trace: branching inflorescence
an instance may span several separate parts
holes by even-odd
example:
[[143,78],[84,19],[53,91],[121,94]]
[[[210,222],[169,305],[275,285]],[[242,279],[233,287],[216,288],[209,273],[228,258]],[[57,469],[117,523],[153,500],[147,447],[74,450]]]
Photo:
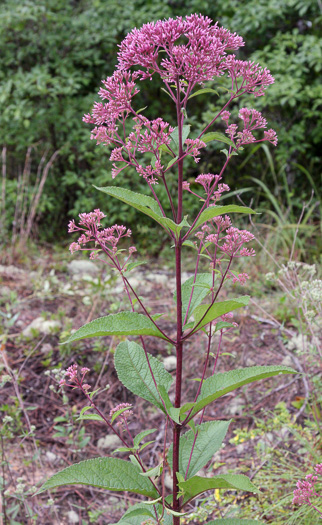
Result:
[[[88,409],[94,409],[102,420],[119,436],[124,445],[121,451],[131,453],[130,462],[106,457],[104,475],[101,468],[96,485],[113,490],[128,490],[142,495],[154,501],[152,505],[142,504],[142,522],[148,518],[152,523],[178,525],[183,508],[195,497],[208,489],[229,488],[256,491],[256,487],[243,475],[217,475],[210,479],[195,476],[219,449],[229,424],[226,420],[203,423],[205,410],[214,400],[242,385],[262,378],[294,371],[284,366],[254,367],[218,374],[217,369],[223,335],[237,326],[232,311],[247,304],[248,296],[218,302],[223,287],[227,281],[244,285],[249,277],[246,272],[237,274],[232,271],[233,260],[256,255],[248,245],[254,238],[251,233],[232,225],[230,213],[254,213],[251,209],[234,205],[220,206],[221,196],[231,188],[221,180],[230,161],[243,146],[264,141],[277,145],[276,132],[266,129],[268,123],[258,110],[243,107],[238,113],[243,125],[231,124],[229,107],[244,93],[263,97],[266,88],[275,81],[269,71],[252,62],[237,60],[233,53],[244,45],[243,39],[204,16],[194,15],[149,23],[130,32],[119,46],[118,59],[115,73],[104,81],[99,93],[100,100],[83,120],[94,125],[90,137],[98,143],[111,148],[112,178],[118,178],[123,171],[130,167],[146,181],[149,195],[142,195],[113,186],[99,189],[145,213],[165,230],[175,251],[176,283],[174,298],[176,310],[176,336],[168,334],[162,327],[162,319],[148,311],[141,298],[128,281],[127,274],[131,269],[130,257],[137,250],[132,246],[124,258],[118,244],[132,232],[121,224],[104,228],[100,222],[106,217],[100,210],[80,214],[80,224],[70,221],[69,232],[81,234],[71,245],[70,252],[89,251],[91,257],[105,262],[119,272],[131,307],[130,311],[113,314],[93,321],[72,334],[68,342],[88,337],[108,335],[139,336],[141,345],[129,340],[119,344],[115,352],[115,365],[119,378],[126,387],[162,411],[165,418],[165,431],[161,462],[150,471],[145,467],[142,452],[150,442],[142,444],[144,438],[156,430],[150,428],[133,437],[128,419],[132,414],[131,406],[125,403],[114,408],[107,419],[98,407],[84,378],[88,371],[84,367],[78,376],[76,364],[69,368],[66,374],[68,384],[81,389],[89,401]],[[223,77],[228,78],[227,101],[197,137],[190,137],[186,108],[192,108],[191,95],[197,96],[204,83]],[[174,126],[160,117],[150,120],[136,107],[135,98],[143,81],[152,79],[156,75],[162,79],[165,90],[174,103]],[[205,339],[202,374],[194,396],[183,403],[183,362],[185,355],[185,342],[200,330]],[[184,160],[189,155],[197,163],[210,140],[218,140],[228,145],[223,164],[216,174],[204,173],[197,174],[193,185],[184,179]],[[145,335],[159,337],[174,347],[177,360],[173,402],[168,394],[173,378],[154,357],[147,352]],[[185,282],[181,283],[182,255],[186,246],[195,249],[196,261],[194,275]],[[201,204],[196,217],[184,216],[184,191],[194,195]],[[81,467],[75,465],[68,472],[68,482],[89,483],[81,474]],[[158,185],[164,185],[172,214],[169,218],[158,192]],[[167,467],[173,476],[173,495],[166,494],[164,475]],[[63,471],[47,481],[43,488],[58,486],[65,480]],[[206,133],[217,122],[226,128],[224,133]],[[207,273],[198,270],[203,256],[208,260]],[[131,509],[124,514],[124,523],[130,521]],[[117,466],[112,483],[108,475]],[[117,416],[119,421],[118,430],[112,425]],[[213,337],[216,332],[220,334],[216,345]],[[134,516],[140,516],[137,507]],[[95,460],[91,460],[95,472]],[[208,373],[211,358],[213,362]]]

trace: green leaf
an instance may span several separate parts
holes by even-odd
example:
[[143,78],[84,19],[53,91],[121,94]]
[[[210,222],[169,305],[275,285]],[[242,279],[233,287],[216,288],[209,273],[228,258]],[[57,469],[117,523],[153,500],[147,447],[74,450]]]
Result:
[[169,162],[166,168],[166,171],[177,161],[179,157],[177,156],[175,157],[169,161]]
[[101,336],[116,335],[152,335],[156,337],[165,338],[148,317],[142,314],[134,312],[121,312],[116,314],[111,314],[107,316],[96,319],[84,325],[74,333],[62,344],[66,344],[86,338]]
[[[192,314],[194,310],[202,301],[208,294],[210,289],[212,285],[213,278],[211,273],[203,273],[201,274],[197,274],[196,281],[193,292],[191,303],[189,309],[189,313],[186,320],[188,320]],[[194,276],[192,276],[183,283],[182,288],[182,318],[184,322],[189,302],[193,284]],[[176,290],[174,293],[174,300],[176,303]]]
[[282,374],[296,374],[297,372],[291,368],[280,365],[278,366],[257,366],[233,370],[227,372],[215,374],[204,381],[202,386],[201,391],[196,403],[188,403],[181,408],[181,414],[193,408],[191,415],[192,417],[194,415],[216,399],[244,385],[258,380],[267,378]]
[[[154,519],[156,524],[155,514],[150,505],[152,502],[148,501],[150,502],[140,503],[130,507],[125,513],[122,517],[120,521],[116,525],[141,525],[144,520],[150,519]],[[164,518],[164,525],[172,525],[172,518],[165,513]],[[155,500],[158,516],[161,516],[162,512],[162,506],[157,503],[161,498]]]
[[163,145],[159,146],[159,150],[163,152],[167,153],[173,157],[175,156],[173,154],[167,145],[165,144],[161,144]]
[[257,213],[250,208],[242,206],[236,205],[231,205],[219,206],[211,206],[205,209],[201,214],[192,230],[193,231],[198,228],[203,224],[208,221],[218,216],[231,213],[238,213],[253,214]]
[[172,219],[165,217],[160,218],[160,223],[168,229],[175,233],[177,237],[183,227],[190,227],[189,223],[187,222],[186,218],[183,219],[180,224],[175,223]]
[[162,220],[163,216],[157,203],[156,200],[151,197],[142,194],[136,193],[130,190],[124,188],[116,187],[99,187],[93,186],[100,191],[116,198],[125,203],[130,205],[136,209],[147,215],[161,225],[163,225]]
[[41,488],[39,492],[52,489],[59,486],[80,484],[83,485],[93,486],[113,491],[128,491],[143,495],[152,498],[156,498],[158,493],[149,480],[139,476],[140,469],[136,466],[127,461],[115,458],[103,457],[83,461],[66,468],[60,472],[52,476]]
[[205,478],[198,476],[194,476],[187,481],[179,482],[179,488],[184,494],[184,501],[190,500],[196,496],[208,490],[219,489],[238,489],[255,493],[259,492],[256,486],[250,481],[248,477],[242,474],[223,474],[214,476],[211,478]]
[[[176,127],[172,132],[170,135],[175,146],[178,153],[179,147],[179,140],[178,127]],[[182,128],[182,145],[184,144],[189,135],[191,126],[189,125],[184,125]]]
[[206,143],[213,141],[217,141],[222,142],[234,148],[236,147],[233,141],[226,136],[226,135],[219,132],[209,132],[211,133],[207,133],[201,137],[201,140]]
[[196,96],[207,93],[214,93],[218,96],[220,96],[218,92],[217,91],[210,88],[204,88],[195,92],[191,95],[188,98],[188,100]]
[[100,421],[104,421],[104,419],[98,414],[87,414],[83,415],[80,415],[77,419],[77,421],[82,420],[89,420]]
[[249,301],[249,296],[243,296],[232,300],[215,303],[211,306],[208,304],[203,304],[198,306],[194,311],[194,317],[195,321],[194,325],[198,330],[212,321],[217,318],[225,314],[243,306],[247,305]]
[[[143,348],[132,341],[126,341],[119,344],[115,352],[115,366],[118,377],[125,387],[135,394],[148,401],[159,408],[164,412],[164,408],[152,378],[151,374]],[[167,372],[162,364],[154,357],[149,354],[149,362],[158,387],[162,385],[167,392],[173,380],[171,375]]]
[[143,431],[136,435],[133,440],[133,447],[136,448],[140,445],[141,441],[147,436],[155,432],[158,429],[149,429],[144,431]]
[[138,261],[136,262],[132,262],[128,264],[124,265],[126,266],[126,271],[125,269],[124,274],[128,273],[135,268],[139,266],[147,264],[147,261]]
[[[207,422],[196,426],[196,430],[198,433],[190,463],[188,474],[188,479],[196,474],[213,456],[220,448],[224,439],[231,421],[217,421]],[[180,436],[179,459],[179,471],[184,477],[186,472],[188,465],[192,448],[195,438],[193,430],[191,430]],[[169,452],[168,460],[171,468],[173,463],[172,461],[173,447],[171,444]]]
[[140,475],[144,477],[159,477],[161,474],[163,469],[162,464],[161,462],[160,464],[155,467],[152,468],[145,472],[141,472]]
[[207,523],[206,525],[259,525],[264,522],[258,522],[260,521],[246,519],[230,518],[225,518],[223,519],[219,519],[213,520]]

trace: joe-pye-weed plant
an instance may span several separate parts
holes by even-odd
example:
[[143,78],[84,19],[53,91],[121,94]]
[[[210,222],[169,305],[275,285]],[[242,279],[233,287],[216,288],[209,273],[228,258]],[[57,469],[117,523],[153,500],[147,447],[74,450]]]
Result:
[[[129,33],[119,47],[117,67],[113,75],[105,80],[98,94],[103,102],[95,103],[91,114],[84,116],[84,122],[94,125],[91,136],[99,144],[113,148],[110,159],[113,163],[112,178],[121,179],[123,171],[130,167],[146,181],[146,194],[139,194],[122,187],[112,186],[97,189],[147,215],[166,231],[175,259],[175,283],[176,329],[168,332],[164,329],[162,316],[149,310],[129,281],[129,274],[139,263],[132,260],[136,248],[121,249],[122,239],[131,236],[131,231],[124,225],[102,225],[106,215],[97,209],[90,213],[80,213],[78,224],[70,222],[69,231],[78,233],[79,237],[70,247],[71,252],[87,251],[91,259],[101,260],[120,274],[129,303],[129,310],[99,318],[83,326],[70,336],[67,343],[97,336],[130,336],[115,349],[115,367],[119,380],[128,390],[154,405],[165,417],[164,443],[160,463],[147,470],[141,452],[153,442],[154,428],[145,428],[137,435],[132,435],[130,421],[134,416],[132,406],[126,403],[116,406],[108,415],[96,405],[95,393],[85,379],[89,369],[71,365],[61,384],[81,389],[88,402],[81,412],[81,419],[100,420],[119,437],[123,446],[114,452],[129,455],[127,460],[114,457],[100,457],[75,464],[50,477],[41,490],[72,484],[91,485],[113,491],[126,491],[144,496],[142,502],[128,509],[118,524],[179,524],[189,502],[209,489],[235,489],[254,492],[259,491],[244,474],[220,474],[204,478],[197,474],[221,447],[230,422],[225,420],[203,422],[206,407],[217,399],[245,384],[276,375],[294,373],[293,369],[283,366],[255,366],[218,373],[216,369],[223,334],[234,327],[233,311],[248,304],[247,295],[221,301],[221,293],[227,281],[243,284],[248,280],[247,272],[237,274],[233,268],[236,259],[252,257],[256,254],[249,244],[254,235],[232,225],[230,214],[252,214],[252,209],[237,205],[220,205],[220,196],[230,188],[222,181],[231,158],[249,143],[267,141],[276,146],[278,138],[272,129],[266,130],[267,122],[260,112],[246,107],[239,110],[239,124],[231,123],[228,109],[236,99],[246,93],[256,97],[264,95],[266,88],[275,81],[267,69],[252,62],[238,60],[232,52],[244,45],[243,39],[204,16],[194,15],[150,23]],[[199,95],[217,93],[203,84],[223,76],[230,80],[226,103],[197,137],[186,123]],[[156,74],[164,81],[161,94],[173,101],[173,126],[158,116],[153,120],[146,118],[143,109],[136,107],[135,98],[140,89],[149,86]],[[183,365],[186,345],[200,331],[204,332],[205,348],[195,348],[203,360],[203,374],[196,382],[195,395],[187,400],[183,391]],[[223,143],[223,164],[216,174],[200,172],[192,186],[185,180],[185,162],[190,155],[197,164],[203,150],[211,140]],[[159,338],[172,347],[178,359],[174,378],[157,359],[147,352],[146,336]],[[184,283],[181,278],[185,254],[195,253],[195,274]],[[199,212],[193,217],[185,206],[185,192],[191,192],[200,204]],[[259,522],[234,519],[215,519],[211,524],[247,524]],[[167,471],[173,478],[172,494],[167,490],[164,480]],[[199,272],[200,262],[206,258],[208,272]],[[163,185],[168,202],[163,202],[159,189]],[[214,131],[217,123],[226,128],[224,133]],[[214,344],[213,337],[217,332],[219,344]]]

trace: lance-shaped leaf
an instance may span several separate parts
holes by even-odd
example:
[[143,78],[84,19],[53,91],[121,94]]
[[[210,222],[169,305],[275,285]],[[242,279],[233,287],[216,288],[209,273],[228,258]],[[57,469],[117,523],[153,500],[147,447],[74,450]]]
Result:
[[204,210],[200,215],[192,231],[196,230],[198,228],[203,224],[208,221],[216,217],[231,213],[238,213],[253,214],[257,213],[251,209],[252,208],[236,205],[227,205],[223,206],[219,206],[209,207]]
[[101,336],[118,335],[151,335],[156,337],[165,338],[148,317],[142,314],[134,312],[121,312],[116,314],[111,314],[107,316],[96,319],[84,325],[69,337],[63,344],[69,343],[86,338]]
[[93,186],[97,189],[102,192],[114,197],[127,204],[128,204],[143,213],[147,215],[167,229],[168,229],[166,223],[161,219],[165,219],[164,218],[156,201],[151,197],[141,194],[132,191],[124,188],[116,187],[99,187]]
[[179,481],[179,488],[184,492],[184,500],[185,502],[208,490],[219,489],[237,489],[245,491],[249,491],[254,493],[259,491],[255,485],[251,482],[247,476],[240,474],[225,474],[213,476],[212,478],[206,478],[198,476],[194,476],[186,481]]
[[[179,149],[179,136],[178,127],[176,127],[172,132],[170,135],[172,140],[172,144],[173,142],[175,147],[178,153]],[[184,125],[182,128],[182,145],[184,144],[186,139],[188,138],[190,131],[190,125]]]
[[207,93],[213,93],[219,96],[219,94],[216,90],[209,88],[205,88],[198,90],[192,94],[188,97],[188,100],[196,96]]
[[[182,318],[184,321],[189,303],[192,287],[194,288],[191,303],[189,309],[189,313],[186,320],[191,316],[195,308],[199,305],[209,292],[213,282],[212,274],[208,273],[203,273],[198,275],[197,273],[195,285],[194,282],[194,276],[192,276],[185,281],[182,286]],[[176,290],[174,293],[174,300],[176,303]]]
[[201,138],[202,141],[206,143],[213,141],[218,141],[227,144],[233,148],[236,148],[234,142],[225,135],[219,132],[211,132],[204,134]]
[[140,476],[140,468],[127,461],[115,458],[103,457],[83,461],[66,468],[60,472],[52,476],[49,480],[44,483],[39,492],[61,486],[78,484],[92,486],[114,491],[129,491],[155,499],[158,495],[156,490],[148,479]]
[[249,296],[243,296],[232,300],[215,303],[211,306],[208,304],[203,304],[197,307],[194,311],[194,317],[195,321],[194,325],[197,331],[198,330],[212,321],[217,318],[236,309],[247,305],[249,301]]
[[[224,439],[231,421],[213,421],[204,423],[195,427],[196,432],[198,432],[192,455],[190,459],[191,450],[195,439],[195,433],[191,430],[187,432],[180,437],[179,456],[179,471],[184,477],[185,475],[190,460],[190,464],[187,477],[188,479],[196,474],[213,456],[220,448]],[[172,467],[173,455],[173,447],[171,444],[169,451],[168,460],[170,467]]]
[[277,366],[256,366],[233,370],[227,372],[215,374],[204,381],[196,403],[188,403],[181,408],[181,414],[182,414],[193,408],[190,418],[216,399],[244,385],[258,380],[267,378],[282,374],[293,374],[297,373],[294,369],[280,365]]
[[217,520],[207,521],[206,525],[259,525],[264,522],[261,521],[251,520],[245,520],[237,518],[220,518]]
[[[116,349],[114,362],[118,377],[125,387],[133,393],[150,402],[159,408],[164,411],[164,408],[157,389],[153,380],[147,361],[145,353],[142,347],[132,341],[126,341],[119,344]],[[154,357],[148,354],[150,366],[157,385],[163,387],[167,393],[173,380],[171,375],[165,369],[163,365]]]

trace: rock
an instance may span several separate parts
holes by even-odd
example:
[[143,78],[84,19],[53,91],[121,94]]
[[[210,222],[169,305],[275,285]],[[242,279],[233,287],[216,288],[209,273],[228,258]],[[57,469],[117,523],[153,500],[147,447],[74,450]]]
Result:
[[172,490],[173,486],[173,479],[168,472],[167,472],[164,477],[164,481],[165,487],[169,489],[170,490]]
[[226,410],[229,414],[234,415],[241,413],[244,406],[244,400],[240,398],[236,397],[237,398],[232,399],[228,405]]
[[170,372],[175,370],[177,366],[177,360],[176,356],[172,355],[165,358],[164,357],[163,364],[164,366],[167,371]]
[[254,366],[256,365],[256,361],[254,361],[251,357],[247,357],[245,362],[246,366]]
[[103,449],[113,449],[117,448],[122,445],[121,441],[116,435],[112,434],[108,434],[104,437],[100,438],[97,442],[97,447]]
[[79,523],[79,517],[77,513],[73,510],[72,510],[67,513],[67,516],[69,523]]
[[52,352],[53,350],[53,346],[49,343],[45,343],[45,344],[41,346],[41,352],[44,354],[48,354]]
[[61,323],[57,320],[46,320],[42,317],[38,317],[31,322],[22,332],[23,336],[28,338],[33,337],[35,332],[37,332],[41,334],[48,335],[56,331],[61,328]]
[[7,286],[1,286],[0,291],[1,296],[7,297],[5,296],[9,297],[11,293],[11,289]]
[[291,356],[288,355],[284,357],[281,364],[284,366],[290,367],[294,367],[294,363]]
[[0,265],[0,275],[4,276],[9,279],[21,279],[25,278],[26,274],[27,273],[23,270],[13,265],[6,266],[2,265]]
[[52,452],[48,451],[46,453],[46,458],[47,458],[49,462],[53,463],[57,458],[57,455]]
[[77,276],[85,274],[93,275],[97,275],[99,271],[99,269],[96,264],[91,261],[87,260],[73,260],[67,265],[68,271],[69,274],[73,276]]
[[169,278],[170,277],[166,274],[162,274],[158,273],[155,274],[151,273],[148,278],[149,278],[150,281],[155,283],[156,284],[164,285],[168,284]]

